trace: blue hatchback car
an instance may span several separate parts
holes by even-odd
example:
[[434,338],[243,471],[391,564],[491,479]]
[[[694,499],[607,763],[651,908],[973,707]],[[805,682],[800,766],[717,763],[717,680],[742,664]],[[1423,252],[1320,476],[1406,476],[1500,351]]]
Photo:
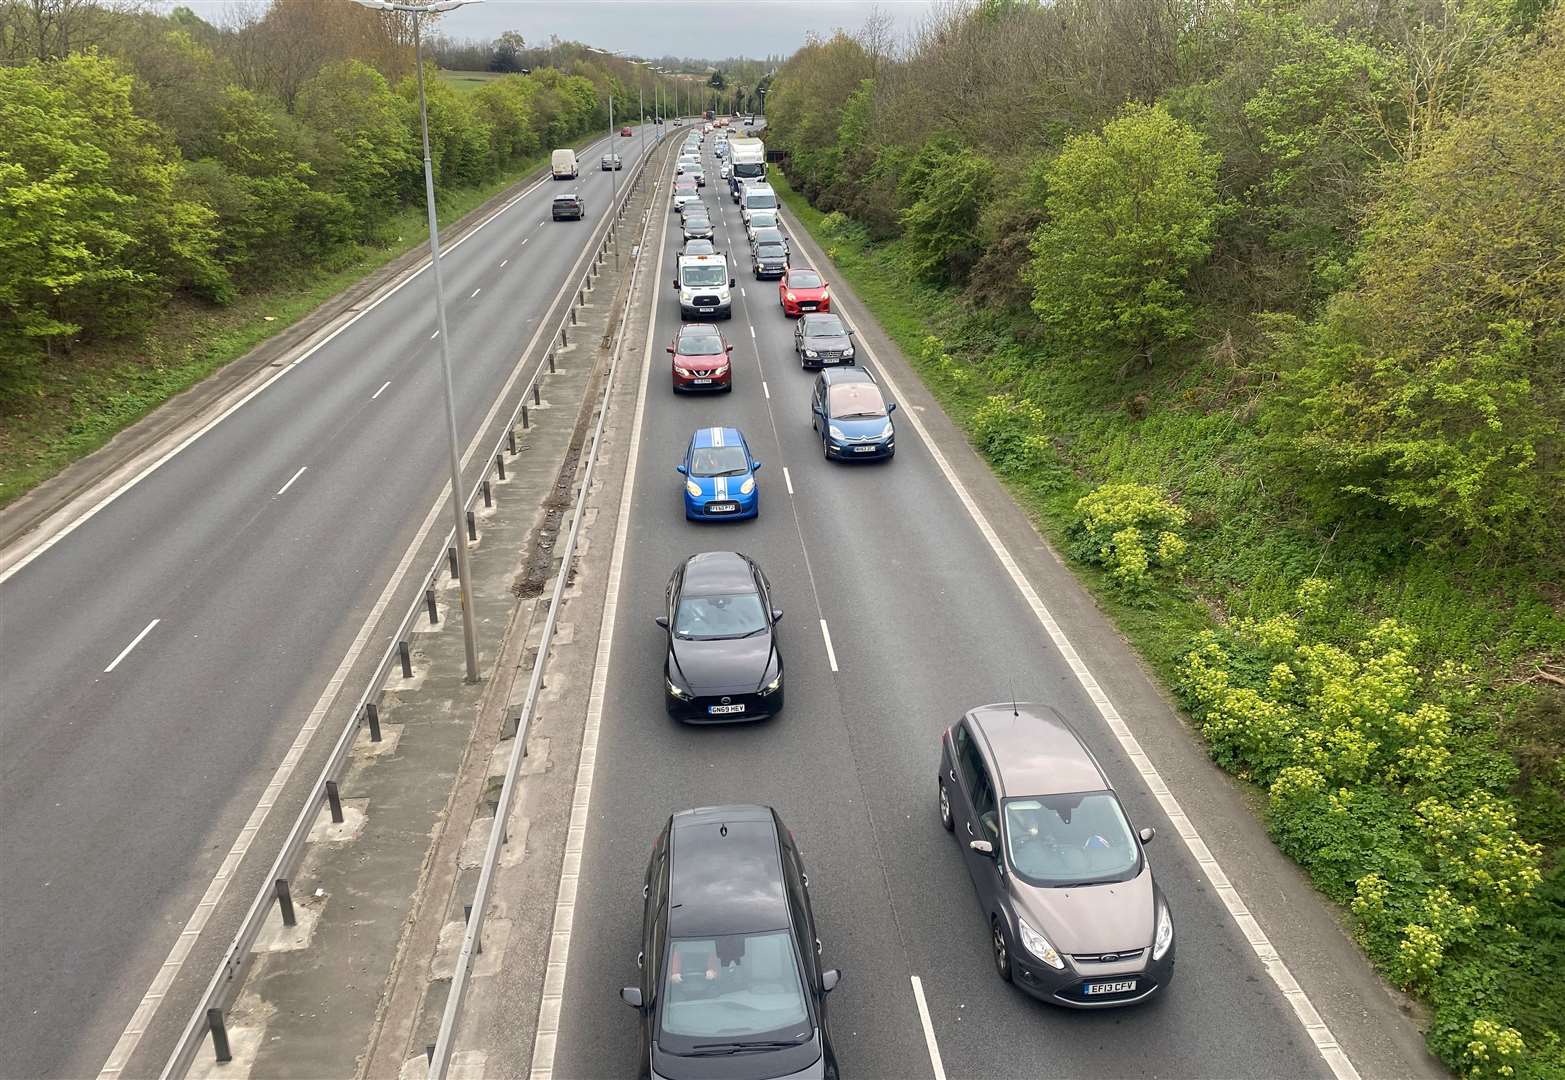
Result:
[[823,456],[828,460],[888,460],[895,454],[895,428],[890,416],[897,408],[896,403],[887,401],[873,375],[862,367],[824,369],[817,378],[812,401],[812,425],[822,440]]
[[686,520],[710,520],[754,518],[758,515],[759,495],[756,474],[763,463],[754,459],[741,432],[733,427],[712,427],[697,430],[692,437],[683,460],[675,469],[685,477],[684,501]]

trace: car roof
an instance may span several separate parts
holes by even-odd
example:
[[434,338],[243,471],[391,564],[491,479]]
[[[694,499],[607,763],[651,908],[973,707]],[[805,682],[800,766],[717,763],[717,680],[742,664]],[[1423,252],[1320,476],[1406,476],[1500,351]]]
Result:
[[787,272],[787,277],[791,277],[797,274],[804,273],[812,274],[824,281],[824,277],[819,271],[812,267],[802,266],[797,267],[790,267]]
[[771,811],[761,806],[736,805],[698,808],[674,814],[671,823],[671,858],[669,888],[669,934],[674,937],[709,936],[750,933],[790,928],[776,824]]
[[1030,703],[998,703],[969,710],[967,717],[989,749],[989,758],[997,772],[996,780],[1003,796],[1029,796],[1100,790],[1110,787],[1099,766],[1060,712],[1052,706]]
[[576,200],[580,198],[579,192],[570,192],[554,196],[555,202]]
[[732,446],[745,446],[744,435],[735,427],[713,427],[699,429],[693,434],[691,444],[693,448],[702,448]]
[[687,335],[699,337],[721,338],[721,333],[716,327],[706,323],[682,323],[679,329],[678,336],[682,337]]
[[841,368],[829,368],[822,371],[819,377],[827,386],[861,382],[876,384],[872,373],[866,369],[857,366]]
[[686,561],[682,592],[697,595],[754,590],[755,586],[749,559],[737,552],[706,552],[691,556]]
[[841,326],[844,332],[847,328],[846,324],[835,312],[808,312],[801,316],[800,325],[806,335],[819,326],[823,328],[822,324],[835,323]]

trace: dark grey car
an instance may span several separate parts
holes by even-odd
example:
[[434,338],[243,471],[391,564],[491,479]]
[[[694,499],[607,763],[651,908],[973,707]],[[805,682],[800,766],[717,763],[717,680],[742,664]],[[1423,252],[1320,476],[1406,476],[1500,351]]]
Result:
[[581,220],[584,216],[584,203],[579,193],[574,192],[558,196],[553,199],[551,209],[551,216],[553,220]]
[[692,212],[684,215],[683,222],[683,235],[685,240],[700,239],[712,240],[715,236],[714,226],[708,216]]
[[785,244],[771,241],[757,244],[752,247],[752,266],[755,279],[772,278],[780,278],[785,274],[788,267],[788,252]]
[[943,827],[956,834],[988,926],[993,960],[998,976],[1044,1001],[1080,1009],[1141,1003],[1167,986],[1174,970],[1174,930],[1170,910],[1142,849],[1154,836],[1150,827],[1136,833],[1098,762],[1055,708],[1034,704],[994,704],[973,709],[942,735],[938,780],[939,810]]
[[839,316],[833,313],[805,313],[795,325],[795,349],[803,368],[811,369],[840,364],[851,365],[855,363],[855,350],[852,340],[852,333]]

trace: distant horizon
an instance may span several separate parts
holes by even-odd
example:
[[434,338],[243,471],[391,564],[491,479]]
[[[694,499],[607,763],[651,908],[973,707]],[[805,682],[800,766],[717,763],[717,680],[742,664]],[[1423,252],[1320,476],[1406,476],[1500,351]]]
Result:
[[[711,0],[484,0],[440,17],[435,32],[455,40],[491,41],[507,30],[520,31],[529,46],[544,46],[551,36],[637,57],[652,58],[671,56],[708,62],[739,58],[762,61],[772,57],[785,58],[801,47],[810,31],[826,38],[838,29],[856,32],[876,9],[891,18],[895,35],[903,36],[933,9],[937,0],[746,0],[742,5]],[[250,0],[161,0],[154,6],[165,12],[177,6],[188,7],[202,18],[221,26]],[[318,2],[346,2],[350,0],[314,0]]]

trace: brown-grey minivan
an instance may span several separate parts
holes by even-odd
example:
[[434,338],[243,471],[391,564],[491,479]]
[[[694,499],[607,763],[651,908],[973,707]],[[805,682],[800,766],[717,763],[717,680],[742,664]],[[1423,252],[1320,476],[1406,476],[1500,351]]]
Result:
[[1174,930],[1169,908],[1142,849],[1154,834],[1150,828],[1135,832],[1101,767],[1058,711],[1047,705],[1005,703],[974,708],[943,734],[938,784],[941,824],[956,835],[988,922],[994,965],[1001,978],[1050,1003],[1079,1008],[1109,1007],[1145,1001],[1168,985],[1174,964]]

